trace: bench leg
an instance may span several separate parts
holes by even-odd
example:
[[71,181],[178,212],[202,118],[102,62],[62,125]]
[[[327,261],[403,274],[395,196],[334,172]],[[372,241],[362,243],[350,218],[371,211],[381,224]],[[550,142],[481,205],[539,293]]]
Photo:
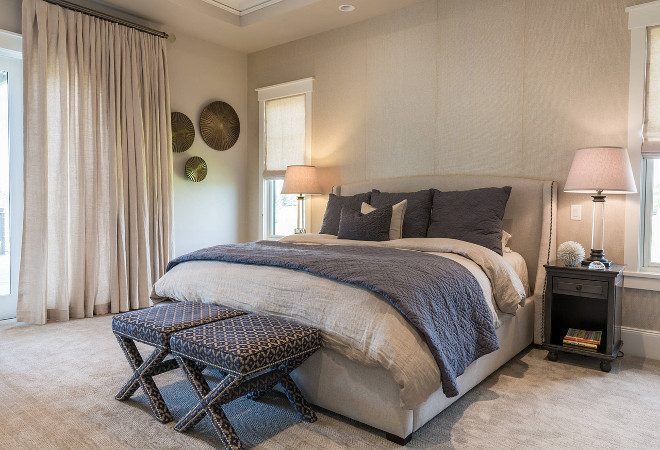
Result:
[[[117,394],[115,397],[118,400],[126,400],[132,396],[140,386],[142,388],[154,415],[161,423],[167,423],[173,420],[172,416],[165,403],[152,377],[154,370],[163,367],[162,362],[169,352],[168,350],[158,349],[153,352],[145,362],[143,360],[133,340],[126,338],[122,336],[116,335],[118,341],[133,371],[133,375]],[[167,364],[164,366],[168,367],[171,365]]]
[[[293,359],[287,361],[282,364],[278,367],[278,370],[286,374],[290,373],[294,370],[308,358],[312,353],[305,353]],[[267,385],[261,387],[253,392],[252,392],[247,395],[247,399],[258,400],[264,395],[272,389],[277,383],[276,382],[269,386]]]
[[280,379],[280,383],[283,387],[287,398],[294,407],[303,421],[309,422],[311,423],[316,421],[317,417],[314,410],[313,410],[289,375],[286,373],[282,373]]
[[238,377],[230,374],[224,377],[218,385],[212,390],[210,388],[199,368],[195,362],[177,356],[180,365],[183,369],[199,401],[198,405],[186,414],[173,428],[177,431],[184,432],[192,429],[208,413],[213,427],[216,431],[225,447],[231,449],[243,449],[242,443],[222,409],[220,405],[213,404],[213,400],[224,392],[230,389],[239,381]]
[[270,391],[279,381],[277,380],[271,384],[265,385],[254,391],[247,394],[246,398],[257,401],[258,400],[264,395]]
[[177,369],[179,366],[175,359],[169,359],[171,360],[164,361],[160,364],[156,366],[150,371],[149,375],[154,376],[158,375]]
[[164,358],[170,351],[157,349],[151,354],[146,363],[142,361],[142,359],[136,347],[130,351],[135,355],[135,362],[139,370],[134,372],[131,378],[125,384],[116,396],[116,399],[123,401],[131,397],[140,387],[139,379],[140,375],[156,376],[178,368],[179,366],[176,360],[172,359],[158,363],[152,361],[158,356],[159,358],[164,351]]

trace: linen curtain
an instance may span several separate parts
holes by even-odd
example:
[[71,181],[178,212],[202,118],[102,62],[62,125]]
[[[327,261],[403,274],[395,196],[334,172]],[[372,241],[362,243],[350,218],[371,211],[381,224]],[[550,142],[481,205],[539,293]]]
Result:
[[163,274],[172,250],[172,179],[170,105],[166,50],[163,39],[126,27],[36,0],[24,0],[22,14],[24,81],[24,225],[18,297],[17,320],[32,323],[87,317],[97,314],[121,312],[148,306],[151,284]]

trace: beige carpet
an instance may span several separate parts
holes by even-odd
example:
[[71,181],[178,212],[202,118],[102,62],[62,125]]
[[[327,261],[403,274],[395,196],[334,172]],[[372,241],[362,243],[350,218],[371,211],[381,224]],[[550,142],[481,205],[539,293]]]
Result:
[[[557,363],[546,361],[546,351],[531,348],[523,352],[416,433],[407,448],[658,448],[660,441],[660,362],[626,357],[618,360],[610,374],[599,372],[597,361],[564,357]],[[192,433],[183,434],[173,431],[172,424],[162,425],[150,417],[144,397],[140,395],[127,402],[118,402],[112,397],[129,375],[129,367],[110,330],[111,316],[49,324],[44,326],[26,326],[10,321],[0,321],[0,448],[22,449],[75,448],[138,448],[142,449],[211,448],[220,446],[205,418]],[[284,397],[274,393],[259,402],[238,400],[225,408],[238,433],[247,445],[266,449],[349,448],[354,449],[397,448],[377,431],[326,411],[321,411],[315,424],[300,423]],[[176,417],[181,417],[193,402],[193,396],[178,370],[156,378]]]

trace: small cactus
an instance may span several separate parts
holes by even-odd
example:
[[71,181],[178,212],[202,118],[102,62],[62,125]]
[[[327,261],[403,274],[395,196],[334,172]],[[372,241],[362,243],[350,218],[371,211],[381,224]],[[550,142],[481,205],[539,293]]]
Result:
[[557,252],[557,256],[560,261],[566,266],[570,267],[574,267],[580,264],[584,258],[585,254],[585,251],[581,244],[574,241],[568,241],[563,243],[558,247]]

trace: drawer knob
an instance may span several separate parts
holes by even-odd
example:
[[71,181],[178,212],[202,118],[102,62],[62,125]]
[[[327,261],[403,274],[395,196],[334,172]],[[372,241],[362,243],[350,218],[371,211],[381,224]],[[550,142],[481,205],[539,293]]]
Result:
[[578,284],[575,287],[577,288],[575,289],[579,291],[582,290],[582,286],[583,288],[582,284]]

